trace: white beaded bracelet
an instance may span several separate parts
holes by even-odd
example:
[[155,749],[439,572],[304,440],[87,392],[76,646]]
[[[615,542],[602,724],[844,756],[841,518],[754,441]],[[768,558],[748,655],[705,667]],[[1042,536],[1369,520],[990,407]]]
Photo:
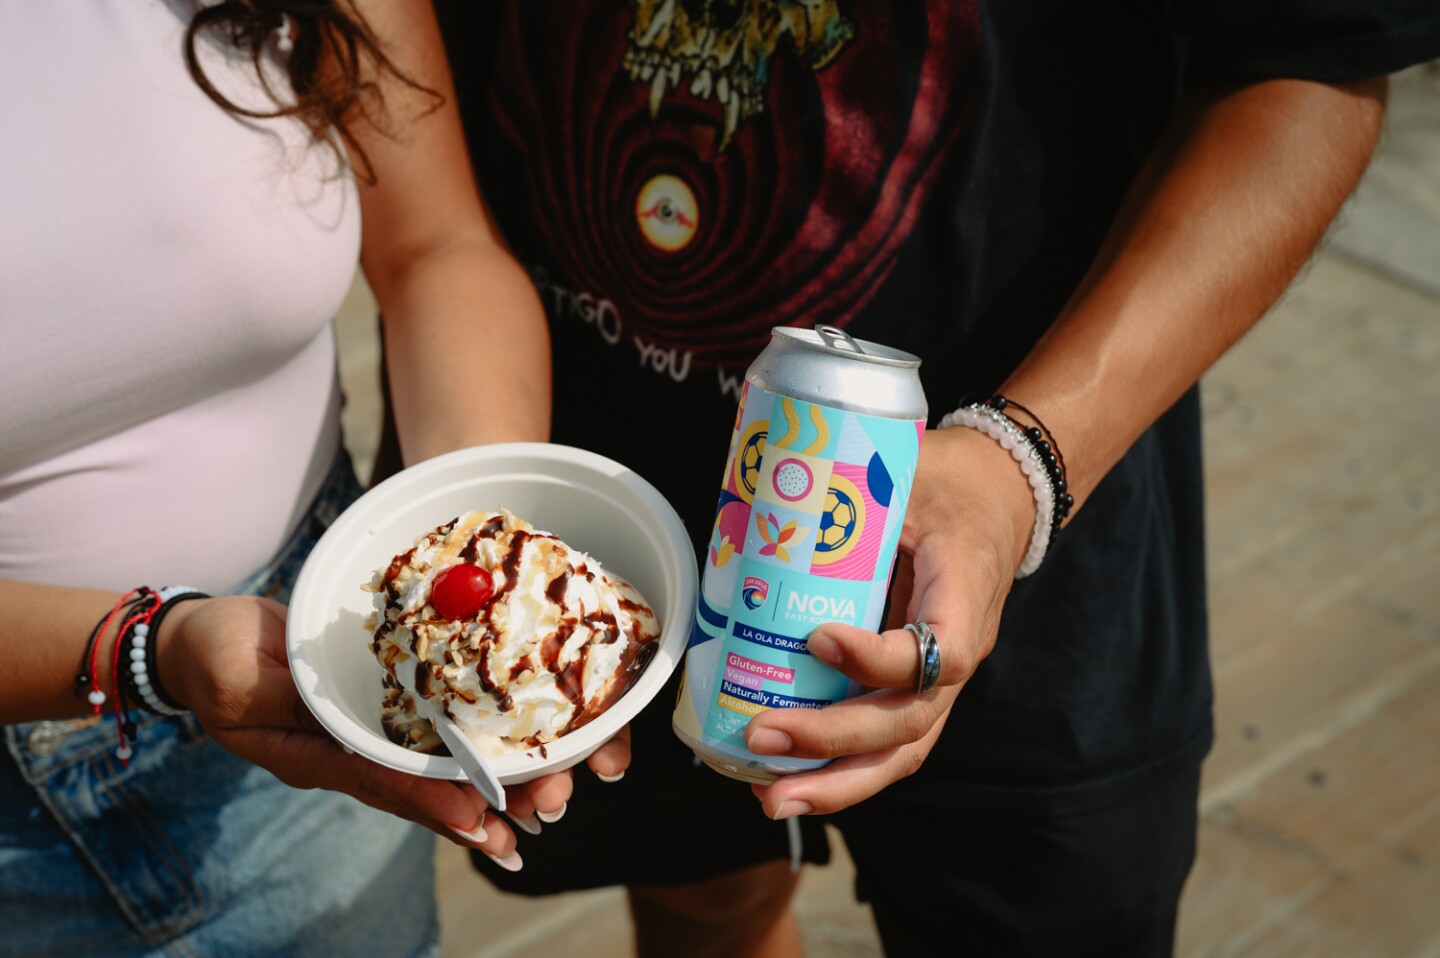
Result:
[[180,601],[208,596],[188,586],[168,586],[156,591],[160,601],[149,622],[138,623],[131,630],[129,637],[129,665],[131,684],[147,710],[163,715],[176,716],[185,714],[186,710],[170,704],[158,689],[150,674],[155,664],[155,649],[149,641],[152,632],[157,632],[164,615]]
[[940,422],[940,428],[961,426],[977,430],[998,442],[1016,461],[1030,486],[1035,500],[1036,514],[1027,551],[1015,573],[1015,579],[1024,578],[1038,569],[1048,549],[1054,520],[1056,495],[1042,453],[1021,428],[1002,412],[983,404],[972,404],[945,415]]

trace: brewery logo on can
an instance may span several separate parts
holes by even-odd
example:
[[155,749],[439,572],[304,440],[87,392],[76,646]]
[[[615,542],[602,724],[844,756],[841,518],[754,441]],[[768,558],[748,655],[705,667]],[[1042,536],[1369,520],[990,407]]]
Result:
[[753,716],[769,708],[820,708],[861,691],[844,675],[811,658],[804,642],[813,627],[839,621],[873,631],[879,627],[925,423],[926,409],[916,357],[821,326],[813,330],[780,328],[746,375],[707,552],[682,685],[673,720],[675,731],[706,763],[726,775],[757,782],[823,765],[824,761],[753,755],[744,747],[743,730]]
[[764,603],[769,593],[769,583],[757,576],[747,576],[741,594],[742,601],[749,610],[758,610]]

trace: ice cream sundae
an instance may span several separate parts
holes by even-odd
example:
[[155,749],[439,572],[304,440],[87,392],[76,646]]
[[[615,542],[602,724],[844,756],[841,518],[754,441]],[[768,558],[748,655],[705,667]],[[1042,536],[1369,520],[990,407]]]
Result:
[[603,570],[596,560],[505,510],[470,512],[425,534],[371,579],[375,613],[369,623],[373,652],[385,670],[381,722],[392,741],[426,753],[445,750],[430,721],[444,712],[486,755],[542,746],[594,719],[624,694],[652,656],[660,627],[652,610],[631,584]]

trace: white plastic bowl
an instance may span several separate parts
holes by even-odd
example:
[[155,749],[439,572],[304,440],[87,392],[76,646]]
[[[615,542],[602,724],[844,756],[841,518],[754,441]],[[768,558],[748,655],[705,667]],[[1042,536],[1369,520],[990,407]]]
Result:
[[389,741],[379,721],[382,671],[371,652],[365,623],[372,611],[372,594],[362,589],[377,568],[384,567],[419,536],[468,511],[505,508],[596,559],[604,569],[631,581],[653,607],[661,627],[657,651],[634,686],[599,718],[545,746],[493,758],[491,763],[503,784],[516,784],[575,765],[608,740],[656,695],[684,656],[696,597],[697,569],[691,542],[677,514],[655,488],[627,467],[594,453],[555,444],[509,443],[463,449],[422,463],[392,476],[359,498],[326,531],[304,565],[294,588],[287,621],[287,645],[291,670],[304,701],[327,730],[345,746],[385,766],[425,777],[460,780],[466,777],[453,758],[413,752]]

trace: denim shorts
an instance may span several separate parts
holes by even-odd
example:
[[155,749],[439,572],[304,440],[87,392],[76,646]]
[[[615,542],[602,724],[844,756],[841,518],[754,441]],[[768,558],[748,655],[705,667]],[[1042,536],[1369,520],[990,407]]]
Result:
[[[439,951],[430,832],[340,794],[322,790],[295,790],[215,744],[189,715],[172,719],[139,712],[135,754],[123,768],[114,755],[117,739],[113,721],[91,719],[29,723],[5,728],[8,755],[0,755],[0,956],[114,956],[435,956]],[[342,458],[292,539],[271,564],[234,591],[286,600],[298,569],[324,529],[359,492],[349,461]]]

